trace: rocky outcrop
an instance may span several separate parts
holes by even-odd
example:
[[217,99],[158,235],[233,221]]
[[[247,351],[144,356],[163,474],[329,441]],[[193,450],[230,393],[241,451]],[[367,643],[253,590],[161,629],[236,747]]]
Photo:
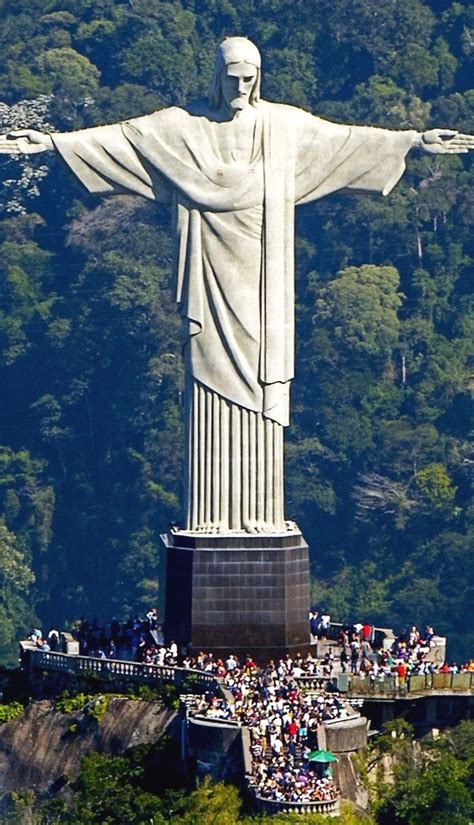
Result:
[[23,716],[0,727],[0,794],[30,788],[42,792],[53,791],[79,774],[82,757],[93,751],[117,756],[133,746],[157,742],[176,716],[176,711],[165,709],[160,704],[125,698],[112,698],[100,722],[83,712],[63,713],[54,709],[54,704],[49,701],[35,702],[28,706]]
[[365,785],[362,777],[355,763],[353,753],[342,753],[338,755],[338,762],[333,764],[333,777],[341,792],[342,798],[353,803],[361,811],[368,811],[370,802],[368,791]]

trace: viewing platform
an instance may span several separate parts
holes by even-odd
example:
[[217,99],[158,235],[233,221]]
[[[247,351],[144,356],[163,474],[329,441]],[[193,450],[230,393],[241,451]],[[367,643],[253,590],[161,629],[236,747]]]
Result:
[[[143,685],[151,687],[173,686],[180,695],[181,703],[179,713],[183,725],[181,739],[182,759],[192,758],[198,775],[211,774],[215,779],[244,777],[252,807],[263,814],[290,813],[306,814],[317,813],[336,818],[340,812],[340,798],[351,798],[354,768],[350,756],[365,747],[370,730],[379,731],[387,721],[401,716],[414,725],[420,736],[434,727],[447,727],[470,716],[474,691],[474,673],[431,673],[400,678],[395,674],[381,678],[340,673],[332,675],[300,674],[293,676],[305,701],[313,708],[324,694],[330,708],[333,695],[345,704],[342,716],[320,720],[317,729],[317,747],[335,754],[334,781],[338,796],[331,798],[317,798],[296,800],[262,795],[252,767],[251,733],[245,720],[214,716],[214,696],[228,709],[234,703],[225,681],[220,675],[196,667],[136,662],[125,659],[79,655],[77,642],[70,634],[62,633],[60,651],[41,650],[32,639],[20,643],[21,668],[33,695],[68,690],[83,679],[97,690],[128,692],[128,685]],[[211,714],[201,710],[209,703]]]
[[[175,666],[146,664],[118,659],[104,659],[67,653],[37,650],[33,642],[23,640],[20,644],[21,669],[27,674],[33,671],[52,671],[71,675],[94,673],[106,679],[114,677],[142,684],[173,684],[179,689],[187,679],[192,677],[192,681],[209,687],[218,683],[215,676],[200,670]],[[474,696],[474,672],[463,673],[435,673],[408,676],[403,682],[397,676],[373,679],[344,673],[333,676],[304,675],[297,677],[298,684],[304,691],[337,690],[352,700],[379,699],[414,699],[421,696],[451,695]]]
[[26,676],[43,671],[60,673],[72,676],[83,676],[87,674],[94,674],[106,680],[115,679],[132,683],[160,685],[164,684],[173,685],[178,689],[186,688],[185,680],[190,679],[194,687],[209,689],[216,685],[217,681],[215,676],[202,671],[175,666],[146,664],[118,659],[114,660],[83,656],[76,654],[37,650],[32,642],[22,641],[20,645],[20,655],[21,667]]
[[310,676],[301,676],[296,679],[301,688],[307,691],[325,689],[330,685],[351,699],[381,698],[413,699],[420,695],[442,695],[448,693],[468,696],[473,695],[474,687],[474,672],[468,673],[432,673],[420,675],[409,675],[402,681],[396,676],[381,678],[364,677],[348,674],[341,674],[332,677]]

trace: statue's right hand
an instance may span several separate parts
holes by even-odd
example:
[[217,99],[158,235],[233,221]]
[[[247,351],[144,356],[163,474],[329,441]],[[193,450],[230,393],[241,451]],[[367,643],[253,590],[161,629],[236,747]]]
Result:
[[34,154],[54,150],[54,145],[50,135],[31,129],[15,130],[5,135],[0,136],[0,154],[16,155],[19,154]]

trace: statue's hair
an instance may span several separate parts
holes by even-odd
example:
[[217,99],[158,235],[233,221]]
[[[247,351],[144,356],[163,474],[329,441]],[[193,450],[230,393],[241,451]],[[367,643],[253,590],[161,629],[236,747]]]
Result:
[[[213,76],[210,84],[208,97],[210,110],[218,110],[222,104],[222,79],[227,65],[241,60],[253,66],[257,69],[257,74],[254,86],[250,95],[249,102],[253,106],[257,105],[260,99],[261,76],[260,59],[258,51],[255,45],[245,38],[227,38],[219,45],[216,55]],[[233,58],[238,58],[225,61],[225,53],[229,45],[243,46],[241,59],[237,51],[234,49]]]

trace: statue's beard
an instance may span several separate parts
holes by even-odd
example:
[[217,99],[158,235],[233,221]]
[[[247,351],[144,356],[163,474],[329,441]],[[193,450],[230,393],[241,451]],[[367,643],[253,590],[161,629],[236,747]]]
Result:
[[248,96],[239,96],[235,98],[230,102],[230,108],[234,110],[241,110],[245,108],[249,104],[249,100]]

